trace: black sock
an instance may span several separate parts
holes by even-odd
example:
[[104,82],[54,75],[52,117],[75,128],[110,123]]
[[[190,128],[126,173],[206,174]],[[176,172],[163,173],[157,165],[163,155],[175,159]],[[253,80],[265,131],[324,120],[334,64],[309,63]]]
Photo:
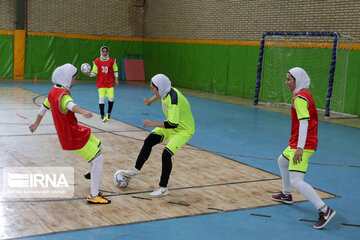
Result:
[[99,104],[101,118],[104,118],[104,104]]
[[172,168],[172,160],[171,162],[172,153],[166,147],[163,151],[162,156],[162,172],[159,185],[161,187],[167,187],[167,186]]
[[110,120],[110,117],[112,110],[114,102],[114,101],[111,102],[110,100],[108,103],[108,117]]

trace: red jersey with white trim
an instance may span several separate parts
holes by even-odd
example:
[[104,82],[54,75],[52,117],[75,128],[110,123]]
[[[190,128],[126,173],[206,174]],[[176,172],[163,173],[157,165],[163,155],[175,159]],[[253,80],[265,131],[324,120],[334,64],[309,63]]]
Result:
[[114,87],[114,71],[113,66],[116,60],[117,59],[113,58],[109,57],[109,59],[105,61],[104,61],[99,58],[95,59],[93,62],[97,67],[98,71],[97,74],[97,78],[96,85],[97,83],[97,88],[109,88]]
[[70,92],[66,89],[58,86],[54,86],[51,90],[48,96],[48,101],[50,102],[51,110],[55,126],[58,136],[61,145],[64,150],[77,150],[82,148],[87,142],[91,133],[91,129],[78,124],[77,118],[75,116],[74,112],[70,111],[70,110],[65,113],[62,112],[60,108],[60,101],[62,96],[66,94],[71,96]]
[[292,149],[296,149],[297,147],[299,135],[299,120],[297,114],[296,110],[294,106],[294,102],[295,98],[299,97],[307,101],[307,106],[310,118],[302,118],[308,120],[308,128],[305,146],[304,145],[304,149],[316,150],[318,141],[318,135],[317,137],[318,127],[318,118],[315,103],[310,92],[307,90],[301,90],[295,94],[292,100],[291,113],[292,120],[291,133],[291,137],[289,141],[289,145]]

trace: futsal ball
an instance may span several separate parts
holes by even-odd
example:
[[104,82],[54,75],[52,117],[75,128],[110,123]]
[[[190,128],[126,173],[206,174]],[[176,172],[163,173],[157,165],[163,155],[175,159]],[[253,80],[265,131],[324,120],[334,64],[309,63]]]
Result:
[[81,66],[81,71],[86,73],[90,73],[91,69],[91,68],[90,64],[86,63],[83,63]]
[[130,181],[130,178],[127,177],[122,174],[122,170],[118,170],[114,175],[114,182],[118,187],[123,188],[128,186]]

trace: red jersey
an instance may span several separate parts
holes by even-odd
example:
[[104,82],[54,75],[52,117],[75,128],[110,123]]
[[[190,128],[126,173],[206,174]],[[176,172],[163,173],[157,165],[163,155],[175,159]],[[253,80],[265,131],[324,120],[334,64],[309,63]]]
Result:
[[96,85],[97,83],[97,88],[109,88],[114,87],[114,73],[113,66],[116,60],[113,58],[109,57],[109,59],[105,61],[104,61],[99,58],[95,59],[93,62],[97,67],[98,69],[97,78]]
[[77,119],[73,111],[67,111],[67,113],[63,113],[60,109],[60,100],[63,95],[67,94],[71,96],[68,90],[58,86],[54,86],[51,90],[48,96],[48,101],[50,102],[51,110],[55,126],[58,136],[61,145],[64,150],[77,150],[82,148],[87,142],[90,136],[91,132],[90,128],[79,125]]
[[289,141],[289,145],[292,149],[296,149],[298,141],[299,133],[299,120],[297,116],[296,110],[294,106],[294,101],[296,97],[300,97],[308,102],[308,109],[310,117],[308,120],[308,128],[306,141],[304,149],[316,150],[318,141],[317,130],[318,132],[318,119],[316,107],[313,99],[311,93],[307,90],[301,90],[295,94],[292,100],[291,113],[292,120],[291,133],[291,137]]

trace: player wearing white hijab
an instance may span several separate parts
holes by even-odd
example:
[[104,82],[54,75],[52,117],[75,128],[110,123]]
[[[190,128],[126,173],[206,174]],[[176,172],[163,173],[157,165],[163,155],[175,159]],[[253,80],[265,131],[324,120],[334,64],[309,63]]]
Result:
[[289,70],[286,76],[287,79],[285,83],[294,95],[292,100],[291,113],[292,118],[291,137],[289,141],[289,145],[279,157],[278,163],[282,178],[283,186],[283,190],[280,194],[271,196],[272,200],[287,203],[289,204],[293,202],[291,192],[291,185],[314,205],[319,212],[319,221],[312,227],[319,229],[324,228],[327,224],[336,213],[333,209],[327,206],[321,199],[313,188],[313,187],[303,180],[309,163],[310,158],[317,148],[318,139],[317,135],[318,123],[317,110],[313,99],[311,93],[307,90],[310,85],[310,79],[306,71],[298,66]]
[[130,181],[131,177],[139,174],[141,169],[151,153],[152,147],[166,140],[169,140],[162,154],[162,170],[159,187],[149,194],[152,197],[160,197],[168,195],[169,193],[167,186],[172,168],[172,164],[171,157],[184,145],[188,142],[195,132],[195,125],[189,102],[176,88],[171,87],[171,83],[168,77],[163,74],[156,74],[151,80],[150,86],[154,96],[149,99],[144,98],[144,103],[149,106],[154,102],[161,99],[162,105],[162,109],[167,119],[163,122],[161,122],[146,120],[142,123],[144,127],[156,127],[148,136],[145,140],[142,148],[139,154],[134,168],[127,170],[122,170],[123,175]]
[[40,109],[35,121],[29,128],[32,133],[36,130],[47,110],[47,109],[51,109],[54,123],[61,146],[65,150],[73,150],[83,157],[89,162],[91,171],[91,192],[87,199],[87,203],[98,204],[109,204],[111,201],[103,197],[99,190],[101,179],[104,159],[101,153],[101,149],[102,149],[100,140],[91,134],[91,129],[81,125],[80,126],[74,113],[82,114],[84,117],[88,118],[92,117],[92,113],[86,110],[81,108],[74,103],[69,91],[75,83],[78,75],[77,69],[71,64],[65,64],[55,69],[52,76],[52,82],[56,85],[54,85]]

